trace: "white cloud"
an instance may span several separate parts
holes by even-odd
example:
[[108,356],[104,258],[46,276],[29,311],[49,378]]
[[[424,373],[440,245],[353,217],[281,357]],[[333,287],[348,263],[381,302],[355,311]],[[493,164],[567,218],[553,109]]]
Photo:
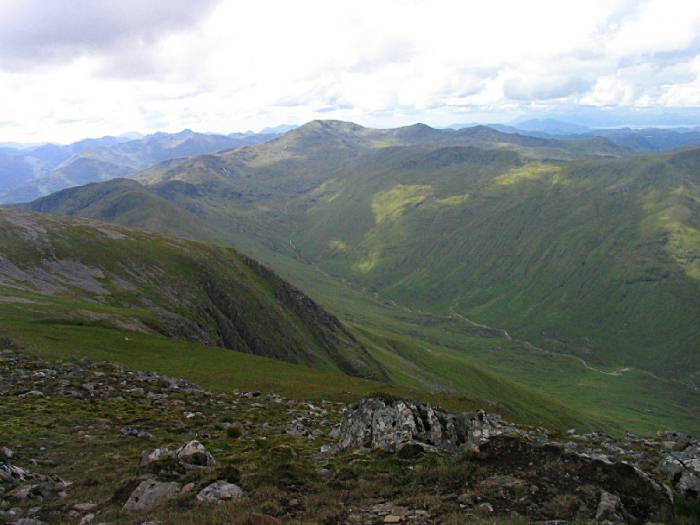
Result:
[[[483,2],[413,0],[334,2],[311,0],[191,2],[183,0],[154,1],[116,0],[112,2],[28,0],[22,3],[0,0],[0,42],[7,51],[0,59],[0,97],[3,123],[0,140],[71,140],[85,136],[130,131],[178,130],[184,127],[223,132],[321,118],[345,118],[371,125],[395,125],[421,121],[437,125],[489,117],[493,120],[527,109],[579,104],[634,107],[700,105],[700,3],[678,0],[565,2],[545,0],[527,2],[499,0]],[[81,5],[65,12],[50,6]]]

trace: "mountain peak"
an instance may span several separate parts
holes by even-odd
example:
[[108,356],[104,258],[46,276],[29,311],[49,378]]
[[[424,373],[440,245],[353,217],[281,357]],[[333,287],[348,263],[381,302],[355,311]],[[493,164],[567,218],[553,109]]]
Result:
[[351,131],[355,132],[367,129],[362,126],[352,122],[337,120],[320,120],[313,120],[297,128],[292,131],[314,131],[319,130],[341,132],[346,132]]

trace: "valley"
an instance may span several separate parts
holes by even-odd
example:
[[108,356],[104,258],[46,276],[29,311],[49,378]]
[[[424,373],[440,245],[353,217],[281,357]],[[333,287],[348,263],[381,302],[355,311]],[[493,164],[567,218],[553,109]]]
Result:
[[[453,131],[418,125],[390,130],[375,130],[343,122],[317,120],[263,144],[183,160],[167,161],[136,175],[133,181],[121,179],[65,190],[20,207],[29,210],[84,217],[228,245],[265,263],[339,318],[395,382],[429,391],[471,396],[476,391],[466,370],[475,367],[564,403],[571,410],[611,428],[650,431],[660,428],[697,429],[694,411],[700,398],[692,371],[700,369],[696,343],[700,328],[700,282],[697,277],[698,150],[640,155],[602,139],[568,140],[531,137],[479,127]],[[491,400],[511,404],[506,394]]]

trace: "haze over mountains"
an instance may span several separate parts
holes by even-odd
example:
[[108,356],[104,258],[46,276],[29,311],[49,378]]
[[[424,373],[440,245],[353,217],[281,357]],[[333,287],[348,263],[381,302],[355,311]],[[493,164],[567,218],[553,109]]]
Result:
[[97,139],[87,139],[66,145],[46,144],[34,147],[8,146],[0,147],[0,203],[23,202],[68,187],[120,177],[127,177],[153,164],[175,158],[215,152],[243,145],[253,144],[274,138],[278,133],[264,131],[260,133],[236,133],[229,136],[197,133],[189,129],[175,134],[159,133],[135,139],[123,136],[118,137],[108,136]]
[[676,148],[698,146],[700,145],[700,128],[692,127],[673,128],[641,127],[632,128],[628,127],[592,128],[569,122],[553,119],[528,119],[509,125],[497,124],[492,126],[502,131],[514,133],[519,133],[548,138],[559,138],[563,137],[576,138],[592,137],[596,136],[607,138],[617,144],[638,151],[662,151]]

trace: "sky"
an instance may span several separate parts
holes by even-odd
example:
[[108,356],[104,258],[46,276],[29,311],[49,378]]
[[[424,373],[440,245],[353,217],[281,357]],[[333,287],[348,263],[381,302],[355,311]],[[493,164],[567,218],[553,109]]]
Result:
[[470,122],[507,122],[529,116],[587,114],[640,122],[665,115],[674,123],[700,124],[700,1],[696,0],[540,0],[516,1],[380,0],[324,1],[302,0],[110,0],[0,0],[0,141],[35,142],[69,142],[80,138],[132,132],[177,131],[183,129],[225,133],[285,124],[300,124],[316,118],[351,120],[368,126],[389,127],[421,122],[436,126]]

